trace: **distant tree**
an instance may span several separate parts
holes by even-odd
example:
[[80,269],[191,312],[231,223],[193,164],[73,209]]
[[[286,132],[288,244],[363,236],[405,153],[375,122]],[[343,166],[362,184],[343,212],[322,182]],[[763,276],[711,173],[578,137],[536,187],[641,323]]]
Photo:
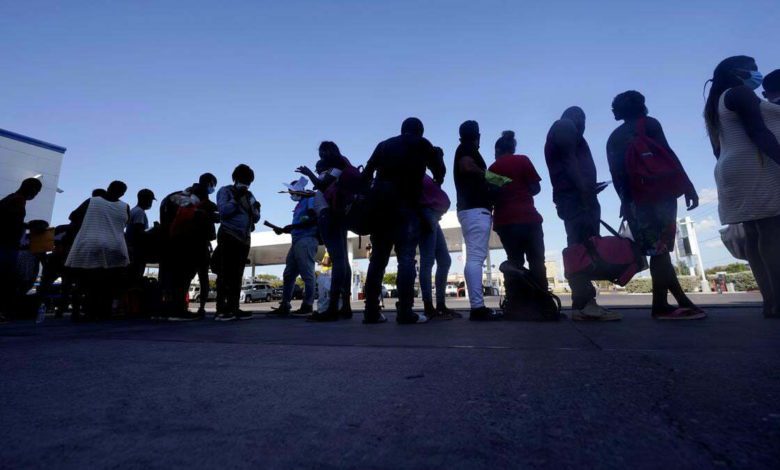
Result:
[[383,283],[386,284],[395,286],[397,283],[397,275],[396,271],[391,273],[386,273],[383,278]]
[[749,264],[736,262],[723,266],[716,266],[705,270],[705,273],[710,275],[715,274],[718,272],[724,272],[730,274],[732,274],[750,271]]
[[255,276],[255,280],[262,282],[267,282],[273,287],[279,287],[283,285],[283,281],[277,276],[272,274],[259,274]]

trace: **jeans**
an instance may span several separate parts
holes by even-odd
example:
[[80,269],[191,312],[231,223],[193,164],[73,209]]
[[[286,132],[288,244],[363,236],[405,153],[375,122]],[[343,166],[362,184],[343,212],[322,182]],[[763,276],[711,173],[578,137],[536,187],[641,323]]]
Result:
[[379,307],[383,276],[393,248],[396,254],[398,267],[397,283],[398,295],[398,310],[408,311],[412,309],[414,301],[414,283],[416,275],[415,258],[420,236],[420,222],[419,215],[416,210],[409,208],[399,208],[395,214],[385,214],[385,220],[390,222],[381,225],[371,236],[372,250],[365,285],[365,303],[367,311],[376,311]]
[[538,285],[546,290],[548,286],[545,264],[545,255],[544,236],[541,222],[530,224],[513,224],[498,226],[494,228],[498,234],[505,249],[508,259],[523,266],[527,259],[529,271]]
[[472,309],[484,307],[482,279],[482,267],[487,257],[492,220],[491,212],[485,208],[477,208],[457,212],[466,247],[466,260],[464,268],[464,275],[469,295],[470,305]]
[[314,237],[304,237],[294,241],[287,255],[286,264],[283,275],[283,288],[282,305],[289,305],[292,298],[296,279],[300,275],[304,283],[304,295],[303,304],[311,306],[314,302],[315,286],[315,259],[318,247],[318,240]]
[[446,240],[443,231],[437,222],[431,232],[423,234],[420,238],[419,250],[420,252],[420,277],[419,281],[423,300],[426,304],[432,304],[433,300],[431,280],[434,261],[437,266],[435,281],[437,305],[443,306],[445,301],[447,277],[451,263],[451,258],[447,248]]
[[323,209],[318,216],[318,224],[321,236],[328,251],[332,264],[332,277],[330,293],[331,304],[337,309],[339,299],[342,299],[345,306],[350,305],[351,269],[349,264],[347,242],[347,231],[344,222],[333,216],[329,209]]
[[218,237],[218,245],[220,252],[219,258],[220,266],[217,281],[217,313],[236,313],[239,309],[239,302],[245,266],[250,247],[251,246],[220,230]]
[[[563,220],[567,237],[568,246],[579,244],[593,236],[598,236],[600,232],[600,224],[601,208],[595,196],[589,201],[588,208],[584,210],[580,195],[559,196],[556,201],[556,206],[559,217]],[[578,310],[584,308],[586,304],[596,297],[597,292],[590,279],[586,276],[573,276],[568,280],[572,294],[572,308]]]

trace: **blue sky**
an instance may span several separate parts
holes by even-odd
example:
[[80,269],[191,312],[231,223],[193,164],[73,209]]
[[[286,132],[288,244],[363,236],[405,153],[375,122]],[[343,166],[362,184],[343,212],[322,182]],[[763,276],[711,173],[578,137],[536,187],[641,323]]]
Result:
[[[548,127],[568,105],[582,105],[588,116],[587,134],[602,180],[610,180],[604,149],[607,136],[616,125],[609,110],[612,98],[618,93],[633,88],[645,93],[651,114],[659,119],[704,199],[702,208],[690,214],[698,221],[706,266],[730,261],[716,237],[717,218],[712,171],[714,164],[701,117],[703,84],[719,60],[733,54],[753,55],[764,73],[780,67],[780,50],[776,44],[780,1],[753,0],[748,7],[732,1],[494,1],[367,2],[363,1],[107,2],[27,0],[0,4],[1,58],[0,127],[67,147],[53,222],[60,223],[92,190],[118,178],[129,183],[128,203],[140,187],[150,187],[160,196],[189,185],[203,171],[211,171],[226,185],[233,166],[242,162],[253,166],[258,177],[252,189],[263,205],[263,217],[280,224],[289,219],[292,203],[277,192],[299,164],[314,165],[320,140],[334,140],[354,162],[364,163],[378,141],[397,134],[403,118],[414,115],[425,122],[427,138],[444,149],[450,165],[457,142],[457,126],[466,119],[476,119],[482,127],[484,157],[492,162],[492,144],[504,129],[516,130],[520,152],[530,156],[544,180],[536,203],[545,218],[546,245],[554,259],[566,241],[555,213],[542,150]],[[617,222],[617,199],[611,187],[600,196],[606,220]],[[445,188],[455,198],[450,171]],[[463,269],[457,260],[452,271]]]

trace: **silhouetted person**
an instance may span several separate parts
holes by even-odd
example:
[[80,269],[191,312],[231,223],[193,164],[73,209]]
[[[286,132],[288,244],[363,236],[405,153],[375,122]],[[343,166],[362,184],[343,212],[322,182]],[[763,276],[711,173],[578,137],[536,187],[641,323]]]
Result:
[[[778,140],[780,134],[780,109],[777,105],[761,101],[754,92],[762,83],[762,78],[754,59],[746,56],[735,56],[724,60],[715,68],[704,114],[714,154],[717,158],[715,177],[718,193],[718,209],[722,225],[743,223],[746,235],[746,254],[764,301],[764,317],[780,318],[780,245],[777,241],[780,237],[780,147]],[[774,96],[771,82],[768,96]]]
[[[685,183],[685,197],[688,210],[698,207],[698,196],[676,155],[669,146],[660,123],[648,115],[644,96],[635,91],[628,91],[617,96],[611,104],[615,118],[624,122],[610,134],[607,144],[607,155],[615,189],[621,201],[621,216],[627,220],[635,241],[646,256],[650,256],[650,267],[652,279],[652,317],[659,320],[681,320],[705,318],[706,314],[687,297],[679,283],[670,255],[674,248],[676,233],[677,207],[677,194],[673,192],[671,182],[660,189],[662,193],[652,202],[642,201],[634,192],[638,189],[631,184],[631,170],[627,161],[627,152],[634,139],[641,135],[645,135],[665,149],[674,160],[680,177]],[[667,298],[670,292],[678,303],[678,308],[669,305]],[[658,154],[650,154],[640,158],[659,158]]]
[[780,68],[771,72],[764,77],[762,84],[764,98],[769,102],[776,105],[780,105]]
[[[561,118],[552,125],[548,133],[545,148],[545,157],[553,190],[553,198],[559,218],[563,221],[569,246],[580,244],[592,237],[600,234],[601,209],[597,197],[597,176],[595,164],[588,144],[584,136],[586,117],[582,109],[575,106],[565,110]],[[623,315],[608,310],[598,305],[595,298],[597,293],[591,279],[585,275],[575,275],[568,279],[572,295],[573,320],[620,320]]]
[[513,131],[505,131],[495,144],[495,162],[489,167],[489,171],[513,180],[502,186],[498,192],[494,208],[493,221],[494,229],[499,236],[509,259],[522,266],[528,261],[528,269],[539,287],[546,290],[548,286],[545,264],[545,255],[544,234],[542,226],[543,219],[535,207],[533,197],[540,192],[540,177],[528,156],[515,154],[517,143]]
[[204,173],[197,182],[184,190],[170,194],[163,199],[160,210],[160,224],[166,246],[161,257],[161,269],[160,276],[163,289],[164,307],[164,315],[158,318],[173,321],[186,321],[197,320],[205,317],[205,309],[201,309],[195,314],[189,312],[186,300],[187,293],[192,280],[197,274],[201,279],[201,307],[209,293],[208,287],[203,291],[203,284],[208,285],[208,266],[210,259],[210,242],[216,238],[214,223],[218,221],[217,206],[208,198],[216,186],[216,179],[211,173]]
[[260,218],[260,205],[248,188],[254,180],[254,171],[248,166],[240,163],[232,173],[233,184],[221,187],[217,195],[217,203],[220,219],[220,226],[217,236],[218,248],[217,309],[216,320],[223,321],[251,319],[253,314],[239,310],[239,303],[244,271],[251,244],[251,234]]
[[407,118],[401,126],[401,134],[379,143],[370,158],[364,171],[364,178],[369,179],[375,176],[374,190],[385,196],[376,199],[382,200],[382,206],[377,208],[377,224],[371,236],[372,251],[366,279],[364,323],[381,323],[386,321],[379,308],[383,277],[391,252],[394,247],[398,265],[397,287],[398,291],[397,313],[396,322],[403,324],[419,323],[428,321],[427,316],[414,312],[415,257],[421,234],[420,217],[423,178],[427,168],[431,171],[434,181],[440,184],[444,181],[445,170],[443,161],[430,142],[423,137],[424,129],[422,122],[416,118]]
[[52,293],[54,283],[58,278],[61,279],[60,287],[59,298],[55,304],[56,309],[55,314],[58,318],[62,317],[68,308],[73,280],[69,270],[65,268],[65,262],[69,253],[72,241],[69,233],[71,229],[71,224],[64,224],[55,227],[54,238],[54,248],[52,252],[47,254],[43,263],[40,283],[38,292],[44,301],[47,296]]
[[487,166],[479,151],[480,135],[478,122],[469,120],[462,123],[459,128],[460,143],[456,150],[453,169],[457,198],[457,213],[466,247],[466,258],[464,266],[464,275],[471,308],[469,319],[473,321],[486,321],[501,320],[503,315],[485,305],[483,296],[482,267],[488,255],[492,216],[491,190],[485,177]]
[[329,254],[332,265],[332,276],[328,309],[324,311],[318,311],[309,317],[309,321],[333,321],[343,318],[347,319],[352,317],[350,289],[351,269],[348,257],[347,234],[346,222],[343,215],[345,207],[330,207],[338,201],[330,200],[325,196],[332,192],[340,181],[342,174],[350,163],[341,153],[337,145],[329,141],[324,141],[319,148],[319,160],[315,167],[317,175],[305,166],[299,167],[296,171],[308,177],[312,182],[317,191],[314,197],[313,207],[317,217],[319,232]]
[[[290,194],[291,199],[296,203],[293,213],[292,223],[274,231],[278,234],[287,233],[291,234],[291,246],[287,255],[283,277],[283,292],[279,307],[274,313],[281,315],[288,315],[292,313],[291,305],[296,281],[299,275],[304,283],[304,293],[302,305],[294,314],[301,315],[307,315],[312,313],[316,287],[315,270],[315,260],[319,244],[318,236],[317,217],[314,208],[314,197],[304,197],[298,194]],[[291,183],[288,187],[291,191],[302,192],[306,186],[306,180],[299,180]]]
[[35,178],[28,178],[23,181],[17,191],[0,200],[0,322],[5,321],[5,315],[9,313],[10,308],[14,304],[17,281],[17,270],[16,266],[19,253],[20,242],[27,226],[25,222],[27,202],[35,198],[42,189],[42,182]]
[[[460,313],[446,307],[446,287],[451,261],[446,239],[440,225],[440,219],[450,209],[451,201],[440,185],[427,174],[423,178],[423,185],[421,201],[422,227],[419,248],[420,255],[419,272],[419,282],[424,305],[424,314],[430,319],[442,319],[447,320],[463,317]],[[431,283],[434,262],[436,266],[435,282],[436,306],[433,302],[433,287]],[[438,158],[443,158],[443,149],[435,147]]]
[[[130,207],[120,199],[127,190],[126,184],[120,181],[114,181],[109,186],[103,196],[96,196],[87,200],[71,214],[71,220],[78,229],[65,265],[74,271],[78,294],[84,296],[84,306],[88,317],[93,319],[108,318],[112,311],[112,302],[118,293],[123,281],[129,261],[124,232],[129,217]],[[77,312],[72,319],[78,320]]]
[[127,227],[126,228],[126,239],[130,261],[129,270],[129,285],[133,288],[140,288],[146,267],[146,255],[145,250],[146,246],[145,233],[149,228],[149,223],[146,211],[150,209],[155,199],[154,193],[148,189],[142,189],[137,194],[137,205],[131,209]]

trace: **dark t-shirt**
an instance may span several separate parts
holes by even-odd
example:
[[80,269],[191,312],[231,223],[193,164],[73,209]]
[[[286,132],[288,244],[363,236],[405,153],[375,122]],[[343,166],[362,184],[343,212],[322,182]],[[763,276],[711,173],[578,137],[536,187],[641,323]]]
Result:
[[18,249],[20,242],[25,230],[24,220],[26,215],[26,200],[23,196],[16,193],[13,193],[0,200],[0,248],[11,249]]
[[457,210],[460,211],[481,208],[491,209],[492,205],[490,199],[488,184],[482,174],[472,173],[465,173],[461,171],[460,166],[461,160],[466,157],[471,157],[477,166],[486,171],[487,166],[477,147],[470,144],[460,144],[456,150],[455,156],[453,173],[457,195]]
[[[559,148],[548,136],[545,148],[545,158],[550,175],[550,179],[553,189],[553,201],[558,203],[561,197],[573,193],[578,193],[575,183],[571,180],[566,172],[565,163],[565,150]],[[576,154],[577,162],[579,166],[580,173],[586,186],[591,188],[595,188],[597,181],[597,174],[596,167],[591,152],[587,143],[584,138],[580,138],[577,145]]]
[[435,179],[440,180],[444,178],[444,166],[430,142],[423,137],[410,134],[402,134],[379,143],[367,164],[366,171],[370,173],[376,172],[376,180],[392,183],[395,187],[399,196],[399,201],[410,207],[418,206],[422,192],[422,180],[427,167],[431,170]]
[[490,167],[489,171],[509,178],[513,181],[501,187],[495,205],[493,222],[495,226],[514,224],[523,224],[542,223],[543,219],[535,207],[533,199],[528,186],[542,181],[530,160],[526,155],[509,155],[498,158]]

